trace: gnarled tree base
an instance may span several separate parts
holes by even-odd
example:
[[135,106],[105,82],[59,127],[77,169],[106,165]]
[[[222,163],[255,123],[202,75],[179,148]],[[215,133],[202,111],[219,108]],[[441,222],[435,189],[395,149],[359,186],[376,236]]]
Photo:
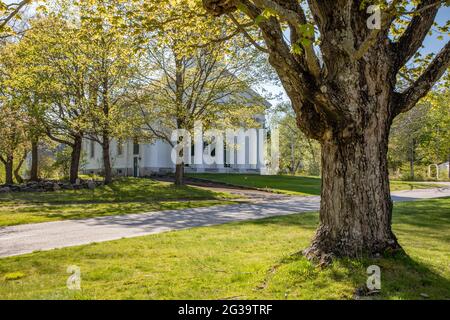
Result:
[[335,258],[350,257],[350,258],[371,257],[377,257],[389,253],[401,252],[402,249],[395,236],[393,233],[387,239],[368,239],[352,237],[348,235],[339,237],[338,240],[332,240],[332,238],[323,226],[319,227],[310,247],[304,250],[302,253],[307,259],[321,266],[329,265]]

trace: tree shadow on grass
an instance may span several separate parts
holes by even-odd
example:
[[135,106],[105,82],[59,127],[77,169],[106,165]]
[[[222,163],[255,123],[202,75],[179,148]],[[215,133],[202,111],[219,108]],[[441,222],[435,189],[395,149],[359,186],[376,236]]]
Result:
[[[441,260],[445,255],[449,226],[448,201],[428,201],[405,204],[396,208],[394,226],[406,251],[376,259],[370,258],[348,259],[336,259],[331,266],[322,269],[312,264],[300,254],[289,256],[276,263],[276,275],[270,275],[270,281],[266,279],[268,289],[273,281],[273,287],[289,288],[292,294],[298,291],[297,297],[304,298],[303,292],[311,292],[310,298],[356,298],[359,292],[361,299],[450,299],[450,279],[442,274],[438,268],[446,267]],[[307,231],[314,231],[318,225],[318,213],[313,213],[302,214],[257,220],[248,223],[264,226],[297,226]],[[366,269],[371,265],[378,265],[381,269],[381,292],[375,295],[363,296],[369,292],[366,288],[367,276]],[[435,252],[430,253],[422,259],[409,256],[406,252],[420,247],[427,244],[433,243]],[[348,290],[345,295],[340,295],[343,286]]]
[[[85,208],[78,208],[75,204],[73,211],[68,211],[67,206],[60,206],[62,210],[58,210],[59,206],[53,207],[42,207],[28,211],[27,213],[34,216],[62,220],[72,219],[74,220],[115,216],[125,216],[129,214],[137,214],[168,210],[191,209],[203,206],[198,203],[203,200],[193,200],[185,199],[180,201],[143,201],[98,203],[87,203]],[[209,200],[204,201],[206,207],[208,202],[213,202],[216,200]],[[98,206],[101,204],[108,204],[108,206]]]
[[[337,259],[329,266],[325,268],[319,268],[307,260],[301,254],[296,254],[283,259],[268,271],[267,275],[259,289],[275,292],[281,288],[297,298],[304,299],[372,299],[376,300],[393,299],[415,300],[432,299],[450,299],[450,280],[440,275],[423,263],[413,259],[404,253],[399,253],[394,256],[372,259],[367,258],[355,259]],[[368,276],[366,269],[373,264],[381,268],[381,290],[376,293],[370,292],[366,284]]]
[[216,200],[223,199],[225,195],[208,190],[186,186],[178,187],[171,184],[166,184],[148,179],[121,179],[109,185],[100,187],[94,190],[83,189],[79,190],[63,190],[51,192],[20,192],[0,195],[0,202],[25,205],[37,204],[54,205],[99,204],[127,202],[175,201],[198,200]]
[[437,299],[450,299],[450,279],[444,277],[431,268],[426,264],[412,258],[405,253],[401,253],[394,257],[382,259],[380,265],[382,272],[382,297],[390,297],[402,299],[422,299],[426,298]]
[[262,189],[268,189],[280,192],[302,193],[312,195],[320,195],[321,185],[321,179],[314,177],[286,176],[281,176],[277,175],[273,176],[265,176],[234,174],[191,174],[188,176],[196,177],[220,183],[225,183],[232,185],[243,187],[254,187]]
[[442,229],[450,229],[450,198],[442,198],[438,199],[435,199],[396,204],[394,211],[394,224],[407,224],[412,226]]

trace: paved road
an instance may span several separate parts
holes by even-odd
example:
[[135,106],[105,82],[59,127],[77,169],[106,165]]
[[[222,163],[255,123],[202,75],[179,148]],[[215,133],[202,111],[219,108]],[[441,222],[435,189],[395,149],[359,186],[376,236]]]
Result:
[[[277,199],[257,200],[251,203],[181,210],[167,211],[104,217],[80,220],[72,220],[14,226],[0,228],[0,257],[20,255],[38,250],[46,250],[112,240],[123,238],[128,238],[200,226],[205,226],[237,221],[249,220],[318,210],[320,205],[320,197],[290,197]],[[394,201],[409,201],[417,199],[433,198],[450,196],[450,188],[407,191],[397,192],[393,194]]]

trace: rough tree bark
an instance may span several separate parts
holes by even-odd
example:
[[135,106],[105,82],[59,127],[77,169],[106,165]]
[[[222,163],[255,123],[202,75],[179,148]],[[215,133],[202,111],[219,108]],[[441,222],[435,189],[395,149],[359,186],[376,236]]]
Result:
[[10,185],[14,184],[13,175],[13,170],[14,156],[12,155],[7,155],[4,163],[5,169],[5,182]]
[[291,162],[290,169],[291,175],[295,175],[297,170],[297,168],[295,158],[295,144],[293,140],[292,140],[290,144],[291,158]]
[[19,183],[23,183],[24,181],[24,180],[20,174],[20,171],[22,167],[28,153],[26,150],[23,155],[20,159],[18,165],[17,163],[17,167],[14,170],[14,176],[17,182]]
[[32,140],[31,145],[31,160],[30,177],[30,181],[38,181],[38,155],[38,141],[36,140]]
[[358,138],[351,141],[331,141],[322,143],[322,184],[320,218],[321,224],[310,248],[305,251],[306,256],[313,258],[320,256],[323,262],[328,262],[332,255],[341,256],[354,256],[359,254],[383,252],[388,249],[399,249],[397,241],[391,229],[392,207],[390,196],[387,160],[388,136],[387,130],[373,130],[373,126]]
[[74,137],[74,141],[72,145],[71,144],[72,150],[71,155],[70,172],[70,176],[69,177],[70,183],[75,184],[78,177],[79,168],[81,155],[82,147],[82,139],[83,139],[81,135],[79,135]]
[[102,148],[102,153],[104,172],[104,183],[109,185],[112,181],[112,172],[110,154],[110,144],[109,135],[105,133],[102,138],[102,144],[101,142]]
[[65,140],[53,134],[51,129],[47,128],[46,132],[48,137],[53,140],[61,144],[69,146],[72,150],[71,155],[71,160],[69,172],[69,180],[72,184],[76,183],[78,178],[78,174],[82,150],[82,145],[84,133],[80,131],[71,131],[68,135],[72,140]]
[[415,180],[415,172],[414,168],[415,156],[415,139],[412,139],[410,147],[410,178],[411,180]]
[[[303,252],[308,258],[327,264],[333,257],[371,255],[401,249],[391,229],[392,203],[390,196],[387,163],[387,150],[390,127],[395,116],[412,108],[432,87],[450,65],[450,43],[446,45],[416,82],[403,92],[396,92],[397,72],[418,50],[432,24],[440,5],[439,0],[423,0],[417,7],[419,13],[413,19],[402,36],[394,43],[388,36],[389,27],[395,19],[397,0],[382,13],[381,29],[371,29],[367,27],[368,14],[360,5],[360,1],[339,0],[331,1],[307,1],[321,36],[320,42],[321,62],[317,57],[312,46],[313,36],[308,36],[310,41],[300,41],[304,35],[300,26],[309,23],[298,0],[203,0],[203,5],[208,12],[216,16],[225,15],[232,16],[238,9],[254,22],[267,7],[277,12],[277,16],[257,20],[269,57],[269,61],[277,73],[296,113],[298,126],[308,137],[318,140],[322,147],[322,173],[323,177],[321,198],[320,225],[310,247]],[[284,39],[283,22],[290,26],[290,43]],[[301,53],[293,52],[291,44],[302,45]]]
[[[186,119],[182,116],[186,113],[183,112],[183,95],[184,91],[183,70],[182,61],[175,55],[175,101],[177,113],[177,118],[176,120],[178,129],[187,129],[185,125],[185,121]],[[176,164],[175,173],[175,186],[181,186],[185,184],[184,177],[184,162]],[[183,157],[185,157],[184,150],[183,148]]]
[[[101,106],[104,119],[103,120],[103,126],[101,134],[102,138],[101,142],[102,150],[102,155],[104,171],[104,183],[109,185],[112,181],[112,172],[110,154],[110,137],[109,118],[110,114],[109,93],[109,78],[106,76],[108,72],[105,72],[105,76],[102,82],[102,102]],[[102,69],[105,69],[107,64],[104,56],[102,59]]]
[[180,186],[184,185],[184,164],[176,164],[175,175],[175,185]]

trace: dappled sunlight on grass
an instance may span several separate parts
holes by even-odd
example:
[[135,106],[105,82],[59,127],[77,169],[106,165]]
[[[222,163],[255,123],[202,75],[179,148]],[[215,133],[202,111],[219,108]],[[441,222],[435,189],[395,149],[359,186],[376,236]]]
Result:
[[35,193],[12,193],[0,195],[0,226],[70,219],[78,219],[98,216],[147,212],[151,211],[180,209],[230,203],[232,196],[224,193],[218,193],[203,189],[185,186],[177,187],[170,183],[144,179],[124,178],[110,185],[91,190],[67,190],[55,192]]
[[300,195],[320,195],[321,185],[321,179],[317,177],[289,176],[285,175],[275,175],[271,176],[267,175],[255,175],[233,174],[211,174],[204,173],[200,174],[191,174],[192,177],[200,178],[218,182],[226,183],[238,186],[258,188],[261,189],[265,189],[285,194]]
[[[215,174],[202,173],[200,174],[190,174],[190,176],[217,182],[225,183],[237,186],[248,187],[270,190],[274,192],[292,195],[320,195],[321,191],[321,181],[320,177],[291,176],[285,175],[271,175],[273,176],[259,175],[229,174]],[[394,191],[432,188],[439,187],[439,185],[431,183],[396,181],[391,181],[391,190]]]

